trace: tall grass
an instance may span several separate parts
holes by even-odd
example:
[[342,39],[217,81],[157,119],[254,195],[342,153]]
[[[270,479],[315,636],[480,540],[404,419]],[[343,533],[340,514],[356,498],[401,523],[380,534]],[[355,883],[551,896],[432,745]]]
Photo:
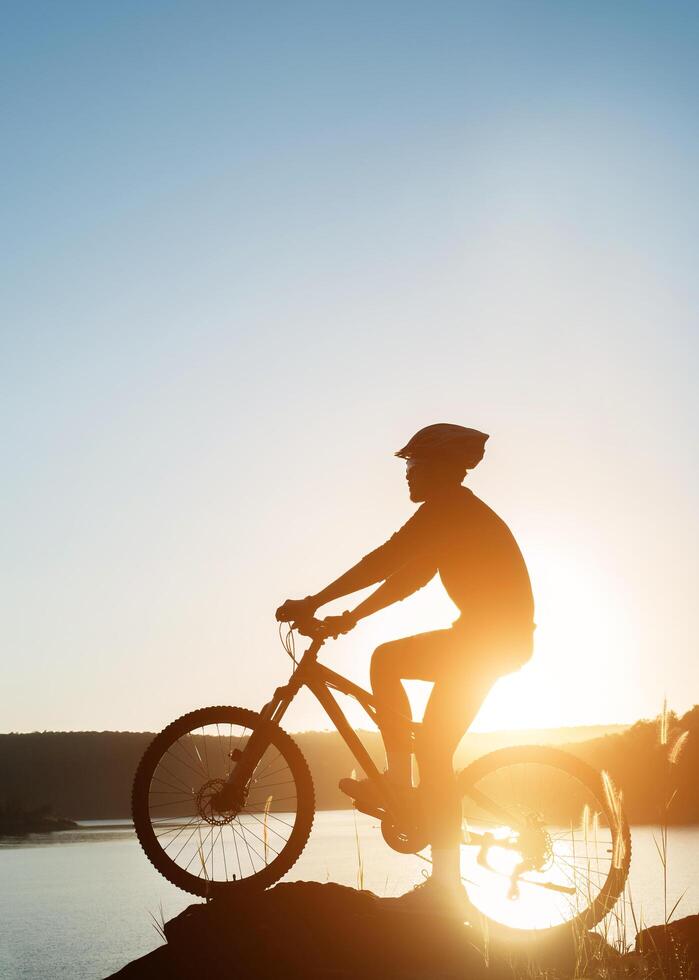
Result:
[[265,866],[268,862],[268,853],[269,849],[268,836],[269,830],[268,825],[270,809],[273,801],[273,796],[269,795],[266,799],[264,806],[263,819],[263,840],[264,856]]
[[[673,946],[663,950],[654,945],[652,965],[642,954],[631,952],[633,939],[645,928],[642,909],[637,911],[628,882],[620,902],[596,929],[604,941],[592,963],[582,955],[588,937],[579,937],[580,954],[577,958],[586,975],[594,973],[610,980],[628,976],[630,972],[640,975],[652,975],[657,980],[684,980],[688,975],[687,959]],[[662,771],[658,814],[659,832],[652,836],[660,862],[663,897],[663,925],[667,930],[686,892],[682,893],[670,907],[668,898],[670,845],[669,829],[672,804],[677,794],[674,776],[674,769],[688,740],[689,731],[673,734],[671,727],[672,717],[665,698],[658,720],[658,746],[661,751]],[[616,792],[607,775],[602,774],[611,811],[616,815]],[[628,935],[632,926],[633,936]]]
[[167,937],[165,931],[165,926],[166,922],[162,902],[162,900],[159,904],[159,911],[157,917],[153,912],[148,912],[153,926],[155,930],[163,942],[167,942]]
[[[358,827],[357,818],[357,811],[353,808],[353,814],[356,850],[357,856],[357,886],[358,890],[364,890],[364,864],[362,854]],[[351,778],[356,780],[356,770],[352,770]]]
[[662,712],[659,721],[659,743],[664,750],[663,763],[663,787],[660,811],[660,822],[659,839],[654,834],[653,839],[660,859],[662,870],[664,925],[668,925],[686,893],[682,892],[668,913],[668,874],[669,852],[669,831],[670,809],[677,793],[677,787],[673,787],[673,768],[676,766],[689,735],[688,731],[681,732],[671,741],[670,736],[670,715],[667,704],[667,699],[664,699]]

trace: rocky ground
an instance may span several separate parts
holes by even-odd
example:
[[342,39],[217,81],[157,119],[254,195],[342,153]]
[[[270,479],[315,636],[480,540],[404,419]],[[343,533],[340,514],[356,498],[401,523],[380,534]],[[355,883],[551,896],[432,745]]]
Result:
[[569,934],[510,943],[495,940],[483,941],[483,936],[472,928],[441,915],[405,910],[398,901],[334,884],[299,882],[281,884],[244,900],[192,905],[165,925],[166,944],[122,968],[111,980],[132,980],[212,977],[260,980],[274,977],[316,980],[380,980],[450,980],[457,977],[478,980],[534,980],[538,977],[658,978],[664,980],[699,980],[699,915],[680,920],[668,927],[655,927],[639,933],[634,951],[620,955],[593,933],[576,942]]

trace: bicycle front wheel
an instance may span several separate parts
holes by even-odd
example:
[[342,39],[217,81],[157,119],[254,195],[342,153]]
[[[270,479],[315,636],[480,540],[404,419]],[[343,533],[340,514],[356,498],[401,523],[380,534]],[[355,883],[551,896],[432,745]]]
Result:
[[190,893],[205,897],[229,895],[251,888],[266,888],[280,879],[295,863],[310,836],[315,807],[312,779],[306,762],[296,743],[282,729],[270,724],[267,745],[250,779],[244,804],[235,810],[220,812],[211,806],[211,799],[220,791],[254,730],[261,725],[258,713],[241,708],[220,706],[201,709],[182,716],[157,735],[146,751],[138,767],[133,785],[132,810],[136,834],[149,860],[170,882]]
[[576,926],[590,930],[613,908],[624,887],[631,859],[631,843],[628,825],[621,806],[621,798],[608,777],[566,752],[550,747],[524,746],[497,750],[474,762],[459,775],[463,818],[462,874],[471,901],[496,930],[511,937],[516,932]]

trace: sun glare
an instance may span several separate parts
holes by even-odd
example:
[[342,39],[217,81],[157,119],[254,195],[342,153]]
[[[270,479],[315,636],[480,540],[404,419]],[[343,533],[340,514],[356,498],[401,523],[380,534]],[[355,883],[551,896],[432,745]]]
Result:
[[[582,869],[576,862],[573,836],[561,831],[560,839],[553,840],[551,862],[541,871],[530,871],[519,879],[516,889],[512,885],[512,877],[522,856],[518,852],[495,846],[489,853],[487,864],[479,862],[477,849],[465,845],[461,850],[461,872],[472,902],[489,919],[515,929],[546,929],[569,920],[578,913],[583,898],[590,890],[588,882],[593,881],[595,895],[598,890],[599,872],[593,868]],[[495,830],[494,837],[505,839],[511,834],[510,828],[503,826]]]
[[[537,627],[534,636],[534,656],[523,668],[496,681],[469,730],[478,732],[536,729],[623,722],[632,718],[638,680],[626,670],[640,643],[633,627],[634,615],[624,588],[599,566],[579,557],[574,560],[558,552],[539,549],[527,556],[534,589]],[[381,643],[429,630],[448,629],[460,613],[436,577],[425,589],[364,621],[337,653],[333,650],[333,666],[366,685],[370,654]],[[405,681],[415,720],[421,719],[433,685],[422,681]],[[360,707],[349,707],[352,723],[367,728],[367,719]]]
[[[625,594],[619,583],[609,578],[600,568],[576,562],[559,554],[533,554],[530,564],[535,591],[537,626],[532,660],[519,671],[496,682],[477,717],[472,729],[480,731],[566,726],[623,720],[627,713],[626,700],[632,700],[625,674],[625,665],[634,654],[636,645]],[[616,683],[612,671],[619,673],[615,699],[618,714],[615,718],[597,716],[601,677],[609,689]]]
[[[638,646],[627,596],[621,584],[592,563],[572,559],[560,553],[538,550],[527,556],[535,594],[537,627],[535,632],[533,658],[522,669],[496,681],[470,729],[477,732],[549,728],[623,721],[630,717],[636,692],[625,668]],[[359,664],[365,665],[377,645],[403,636],[449,627],[458,616],[458,611],[445,592],[438,578],[418,593],[366,620],[351,638],[342,657],[332,665],[337,669],[345,668],[360,677]],[[426,682],[407,681],[406,686],[416,720],[421,718],[432,687]],[[600,704],[600,678],[604,678],[604,690],[615,690],[613,718],[610,709]],[[366,721],[360,709],[350,712],[353,722],[363,727]]]

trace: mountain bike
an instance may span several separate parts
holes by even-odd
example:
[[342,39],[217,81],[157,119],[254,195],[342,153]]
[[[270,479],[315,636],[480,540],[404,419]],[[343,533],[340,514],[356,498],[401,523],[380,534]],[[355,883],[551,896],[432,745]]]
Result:
[[[316,697],[365,774],[374,782],[380,803],[366,811],[378,820],[385,843],[401,853],[419,853],[428,843],[419,808],[394,797],[370,755],[343,712],[333,691],[354,697],[376,724],[377,706],[371,694],[318,661],[318,655],[329,633],[321,620],[292,624],[282,642],[294,663],[292,675],[259,712],[238,707],[216,706],[195,710],[174,721],[152,740],[139,764],[133,785],[132,808],[136,834],[150,862],[172,883],[190,893],[209,898],[241,896],[276,883],[293,867],[309,839],[315,812],[314,788],[308,765],[295,742],[279,725],[300,688],[307,687]],[[630,864],[631,840],[620,797],[609,778],[563,750],[541,746],[519,746],[490,752],[454,775],[462,803],[462,876],[470,901],[496,930],[550,929],[575,925],[588,930],[610,911],[623,890]],[[312,640],[299,659],[294,646],[294,629]],[[420,723],[410,722],[414,739]]]

